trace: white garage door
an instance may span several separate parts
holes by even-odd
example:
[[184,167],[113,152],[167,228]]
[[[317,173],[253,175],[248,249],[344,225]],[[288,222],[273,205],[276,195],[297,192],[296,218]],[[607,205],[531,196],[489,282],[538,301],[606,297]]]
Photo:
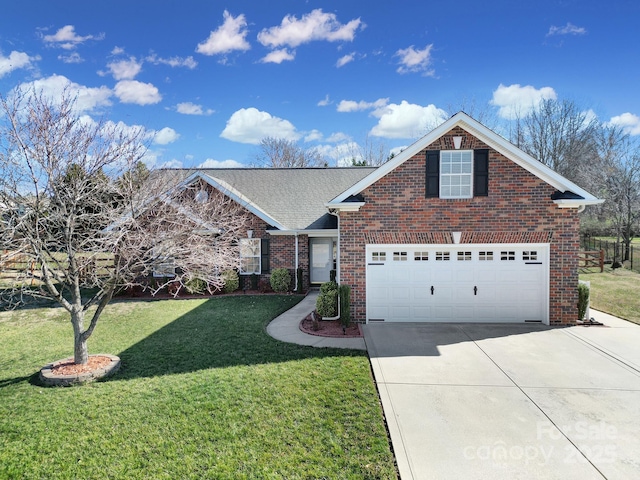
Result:
[[410,322],[541,322],[548,324],[549,244],[506,244],[464,245],[367,245],[367,321]]

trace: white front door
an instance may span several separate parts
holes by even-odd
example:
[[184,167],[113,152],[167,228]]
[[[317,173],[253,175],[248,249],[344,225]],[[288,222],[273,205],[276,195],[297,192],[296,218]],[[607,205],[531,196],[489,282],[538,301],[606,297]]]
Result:
[[311,283],[322,283],[330,281],[330,272],[334,267],[334,238],[310,238],[310,279]]
[[549,275],[548,244],[500,244],[475,245],[462,244],[454,245],[367,245],[367,321],[424,322],[516,322],[537,321],[548,323]]

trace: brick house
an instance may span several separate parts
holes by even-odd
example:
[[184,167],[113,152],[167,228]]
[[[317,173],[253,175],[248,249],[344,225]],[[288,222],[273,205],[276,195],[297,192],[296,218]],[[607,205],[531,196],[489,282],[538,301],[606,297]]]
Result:
[[505,322],[541,322],[547,324],[573,324],[577,318],[579,212],[589,205],[603,202],[545,166],[461,111],[379,168],[261,169],[200,170],[188,174],[185,182],[203,181],[244,205],[252,216],[252,227],[243,241],[243,274],[268,275],[270,269],[303,267],[305,288],[328,280],[330,270],[336,269],[338,282],[352,286],[352,318],[358,321]]

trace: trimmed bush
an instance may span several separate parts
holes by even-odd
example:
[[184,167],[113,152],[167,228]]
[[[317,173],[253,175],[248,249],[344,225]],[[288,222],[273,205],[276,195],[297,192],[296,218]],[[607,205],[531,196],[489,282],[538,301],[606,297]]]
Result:
[[320,293],[316,302],[316,312],[322,317],[333,317],[337,316],[337,310],[338,294],[339,288],[336,282],[330,282],[332,281],[321,284]]
[[272,271],[270,278],[270,284],[273,290],[278,293],[283,293],[288,291],[291,283],[291,276],[287,268],[277,268]]
[[349,327],[351,321],[350,312],[350,306],[351,286],[343,284],[339,286],[340,308],[340,320],[344,327]]
[[189,294],[196,294],[200,295],[204,294],[208,287],[207,282],[202,279],[198,278],[193,278],[186,283],[185,288]]
[[578,286],[578,320],[583,320],[585,316],[589,304],[590,292],[590,288],[588,284],[580,282]]
[[224,285],[223,289],[224,293],[231,293],[235,291],[239,288],[239,276],[237,272],[233,270],[227,270],[222,273],[222,277],[224,281]]

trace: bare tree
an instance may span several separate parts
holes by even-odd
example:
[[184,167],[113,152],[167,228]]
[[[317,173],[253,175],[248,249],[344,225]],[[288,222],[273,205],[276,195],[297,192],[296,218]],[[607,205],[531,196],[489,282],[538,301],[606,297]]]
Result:
[[544,164],[577,183],[584,185],[598,168],[599,162],[597,143],[600,126],[599,119],[589,111],[579,108],[577,104],[571,101],[565,100],[545,99],[526,116],[517,119],[517,137],[515,143],[521,148]]
[[612,222],[618,243],[622,242],[624,246],[624,252],[622,252],[622,260],[628,260],[630,255],[630,245],[637,232],[640,218],[640,148],[631,142],[628,135],[616,136],[614,132],[608,136],[609,140],[605,166],[603,173],[604,181],[603,194],[607,200],[603,208],[607,217]]
[[12,288],[4,289],[8,302],[27,296],[54,300],[68,312],[73,329],[75,364],[85,364],[88,360],[87,341],[93,332],[102,313],[118,289],[139,284],[161,265],[169,265],[175,270],[163,282],[175,282],[178,287],[195,278],[203,279],[215,288],[223,284],[222,271],[239,266],[238,238],[245,229],[246,218],[238,205],[215,191],[207,192],[202,185],[175,187],[175,180],[156,171],[143,180],[147,174],[139,163],[146,151],[143,129],[124,128],[110,122],[95,122],[77,114],[74,98],[66,91],[59,100],[52,100],[35,90],[27,92],[16,91],[0,102],[5,121],[0,130],[0,203],[3,207],[2,228],[2,264],[18,256],[29,268],[18,269]]
[[361,144],[353,142],[349,146],[349,154],[352,166],[379,166],[385,163],[394,156],[389,153],[389,147],[382,141],[376,138],[372,138],[370,134],[366,134],[362,143]]
[[325,167],[327,163],[319,150],[314,148],[308,149],[304,149],[296,142],[282,138],[270,137],[265,137],[260,141],[259,151],[256,156],[256,162],[257,166],[275,168]]

